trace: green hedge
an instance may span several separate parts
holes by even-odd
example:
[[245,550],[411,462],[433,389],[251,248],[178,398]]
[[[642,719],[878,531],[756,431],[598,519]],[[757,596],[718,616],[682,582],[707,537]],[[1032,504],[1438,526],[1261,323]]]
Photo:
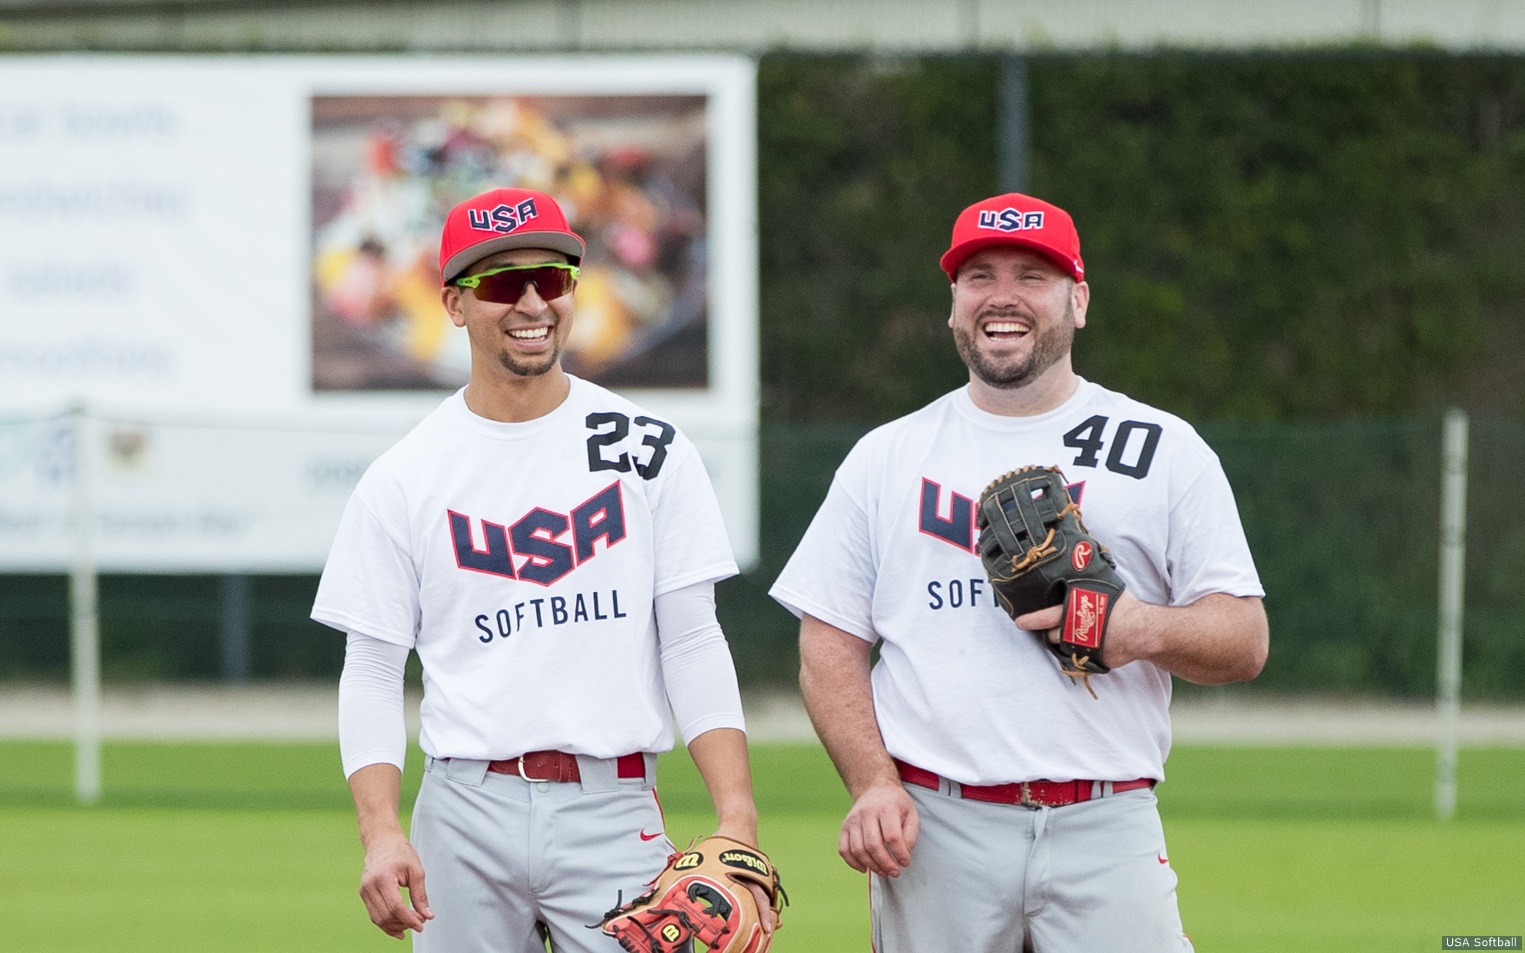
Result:
[[[1056,201],[1076,216],[1093,293],[1089,324],[1077,338],[1077,365],[1084,374],[1191,419],[1323,419],[1408,413],[1446,402],[1515,416],[1525,414],[1525,320],[1525,58],[1376,54],[1355,50],[1285,56],[1046,56],[1030,60],[1030,191]],[[992,59],[873,60],[766,57],[761,64],[759,145],[764,413],[774,421],[882,421],[919,406],[963,376],[947,340],[948,287],[936,264],[960,208],[996,191],[997,63]]]
[[[223,609],[220,578],[212,576],[108,575],[100,577],[98,592],[103,677],[112,680],[209,680],[223,676],[223,658],[220,640]],[[336,678],[343,661],[343,636],[308,620],[317,582],[316,576],[251,576],[249,676],[262,679]],[[0,576],[0,679],[67,679],[70,645],[68,580],[62,576]]]

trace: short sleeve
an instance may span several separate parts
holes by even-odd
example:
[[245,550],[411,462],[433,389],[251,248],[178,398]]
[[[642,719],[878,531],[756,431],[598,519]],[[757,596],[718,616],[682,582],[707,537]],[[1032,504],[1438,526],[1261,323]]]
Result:
[[311,618],[341,631],[360,632],[394,644],[411,647],[415,644],[420,620],[418,572],[402,541],[377,517],[357,488],[342,517],[318,587]]
[[1207,595],[1219,593],[1237,596],[1264,596],[1231,487],[1216,456],[1212,456],[1188,487],[1171,505],[1167,554],[1171,605],[1187,605]]
[[697,450],[686,438],[680,437],[652,489],[652,512],[655,562],[653,595],[657,596],[701,582],[715,582],[737,575],[738,569],[725,527],[722,512],[710,479]]
[[878,641],[873,622],[873,597],[878,569],[869,543],[873,538],[859,463],[862,455],[853,452],[836,472],[826,497],[769,593],[772,597],[797,617],[806,613],[867,641]]

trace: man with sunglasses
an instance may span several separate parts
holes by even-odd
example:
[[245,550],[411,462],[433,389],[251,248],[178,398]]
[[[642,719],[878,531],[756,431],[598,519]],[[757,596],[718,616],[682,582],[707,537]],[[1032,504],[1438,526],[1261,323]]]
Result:
[[[443,306],[471,343],[470,381],[371,466],[358,485],[343,518],[319,587],[312,617],[348,634],[339,705],[341,756],[356,806],[365,859],[360,892],[374,924],[394,938],[415,930],[414,949],[431,953],[511,953],[618,950],[617,942],[589,926],[656,877],[673,851],[653,785],[656,754],[672,747],[674,721],[711,793],[721,835],[756,846],[758,837],[740,698],[729,650],[714,613],[714,583],[737,572],[712,487],[693,444],[670,423],[562,368],[584,243],[549,194],[502,187],[461,202],[446,217],[440,252]],[[420,715],[425,774],[413,813],[411,843],[399,824],[400,777],[404,762],[403,667],[411,650],[422,663],[424,694]]]
[[[800,619],[801,684],[809,714],[853,799],[839,836],[840,856],[869,877],[874,948],[882,953],[985,951],[1179,953],[1188,950],[1154,793],[1170,745],[1169,706],[1172,675],[1209,685],[1256,677],[1266,659],[1268,631],[1261,589],[1230,487],[1217,458],[1186,421],[1078,377],[1070,360],[1076,331],[1086,326],[1090,296],[1075,225],[1066,211],[1032,196],[1004,193],[970,205],[957,218],[940,265],[951,286],[950,336],[968,371],[967,384],[862,438],[839,468],[820,509],[771,592]],[[1068,677],[1046,645],[1067,622],[1060,602],[1012,617],[1002,608],[978,551],[981,490],[1009,471],[1028,466],[1061,468],[1068,497],[1083,510],[1085,527],[1110,549],[1127,589],[1113,600],[1101,655],[1111,671],[1085,679]],[[1075,549],[1075,569],[1094,551]]]

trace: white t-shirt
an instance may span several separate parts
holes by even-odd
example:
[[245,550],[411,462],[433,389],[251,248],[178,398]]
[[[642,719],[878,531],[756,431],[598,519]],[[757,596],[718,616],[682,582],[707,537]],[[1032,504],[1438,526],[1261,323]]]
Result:
[[876,713],[889,754],[962,783],[989,784],[1036,780],[1161,778],[1170,743],[1170,674],[1152,663],[1136,662],[1091,679],[1100,700],[1060,673],[1053,655],[1015,627],[997,602],[976,552],[975,505],[983,488],[1004,472],[1029,464],[1061,467],[1089,531],[1112,551],[1128,590],[1147,603],[1183,606],[1211,593],[1263,596],[1228,482],[1215,455],[1187,422],[1082,379],[1074,395],[1055,411],[1025,418],[982,412],[963,388],[867,434],[841,463],[825,500],[770,594],[792,612],[813,616],[881,647],[871,678]]
[[568,398],[552,413],[525,423],[499,423],[473,414],[458,391],[369,467],[348,503],[319,586],[312,615],[317,622],[416,649],[424,670],[420,746],[434,757],[497,759],[545,749],[603,757],[670,749],[673,738],[652,604],[654,596],[737,573],[715,494],[694,445],[676,429],[602,387],[572,377]]

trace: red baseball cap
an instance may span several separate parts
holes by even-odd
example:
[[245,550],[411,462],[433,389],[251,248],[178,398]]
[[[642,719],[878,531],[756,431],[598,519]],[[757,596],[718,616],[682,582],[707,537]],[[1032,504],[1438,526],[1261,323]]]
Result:
[[577,265],[586,251],[583,239],[570,229],[565,214],[555,200],[546,193],[522,188],[496,188],[457,204],[446,217],[440,244],[440,269],[443,283],[447,284],[464,273],[471,264],[497,252],[518,248],[543,248],[566,254]]
[[1084,281],[1084,266],[1081,258],[1079,238],[1071,216],[1063,210],[1045,201],[1017,193],[1008,193],[983,200],[968,207],[959,215],[954,225],[950,247],[940,259],[940,265],[951,280],[955,280],[959,267],[976,252],[991,246],[1012,245],[1030,248],[1050,258],[1077,281]]

